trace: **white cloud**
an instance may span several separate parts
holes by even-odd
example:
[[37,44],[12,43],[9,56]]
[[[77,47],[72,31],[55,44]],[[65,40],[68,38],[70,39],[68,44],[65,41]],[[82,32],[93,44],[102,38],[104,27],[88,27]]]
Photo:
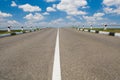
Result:
[[66,22],[64,19],[60,18],[53,20],[52,21],[47,23],[49,25],[47,26],[58,27],[71,27],[73,25],[80,25],[82,23],[80,22],[76,22],[78,21],[73,22],[75,21],[70,22]]
[[52,23],[59,23],[64,21],[64,19],[60,18],[59,19],[53,20]]
[[57,0],[44,0],[47,2],[55,2]]
[[19,25],[20,23],[18,21],[14,20],[9,20],[7,21],[8,25],[12,25],[10,26],[15,25]]
[[42,9],[37,6],[33,6],[29,4],[25,4],[23,5],[19,5],[18,7],[22,9],[24,10],[22,11],[29,12],[42,11],[40,10]]
[[68,16],[65,18],[70,19],[72,18],[72,16]]
[[64,22],[64,19],[60,18],[53,20],[47,23],[50,25],[54,25],[61,24]]
[[72,22],[67,22],[63,19],[61,18],[59,18],[48,22],[42,21],[38,22],[34,22],[30,23],[32,22],[28,22],[24,23],[28,26],[32,26],[30,25],[34,26],[38,26],[39,25],[43,27],[69,27],[73,25],[74,23],[74,25],[78,25],[82,22],[76,22],[78,21]]
[[96,22],[100,20],[103,20],[103,16],[106,14],[103,13],[96,13],[92,16],[83,16],[84,19],[88,22]]
[[5,18],[0,18],[0,24],[1,22],[0,27],[0,29],[7,29],[8,26],[13,26],[15,28],[21,25],[18,21],[14,20],[10,20]]
[[13,0],[11,6],[14,7],[18,6],[17,5]]
[[107,8],[104,8],[105,13],[113,13],[112,10],[113,12],[113,8],[105,7]]
[[86,9],[91,7],[90,6],[83,6],[82,9]]
[[120,5],[120,0],[103,0],[103,4],[107,6],[112,6],[117,5],[115,6]]
[[49,13],[48,12],[44,12],[43,15],[49,15]]
[[106,7],[103,9],[105,13],[110,14],[116,14],[120,15],[120,7],[116,8],[116,9],[108,7]]
[[12,15],[8,13],[5,13],[0,11],[0,17],[12,17]]
[[34,16],[31,12],[30,14],[26,15],[24,18],[30,21],[39,21],[44,19],[44,15],[43,17],[40,13],[35,13]]
[[47,12],[55,12],[56,10],[55,9],[51,7],[47,7]]
[[66,18],[72,21],[76,21],[76,19],[71,16],[67,16]]
[[86,13],[86,12],[79,10],[77,9],[81,7],[81,8],[87,5],[87,1],[85,0],[61,0],[61,2],[57,5],[57,9],[62,10],[60,11],[64,11],[69,15],[85,15]]
[[53,8],[57,8],[57,4],[53,4],[52,6]]
[[92,16],[97,17],[101,17],[105,15],[104,13],[96,13]]
[[[105,13],[110,14],[111,14],[111,13],[120,15],[120,0],[103,0],[103,3],[105,6],[103,9]],[[114,8],[113,9],[113,7],[114,7]]]
[[34,13],[36,14],[29,13],[31,14],[26,15],[24,18],[27,20],[24,25],[29,26],[38,26],[40,22],[44,19],[44,16],[39,13]]
[[113,12],[118,14],[119,16],[120,14],[120,7],[118,7],[118,8],[113,11]]
[[65,23],[64,19],[60,18],[53,20],[49,22],[48,21],[48,26],[56,27],[60,27],[64,25]]

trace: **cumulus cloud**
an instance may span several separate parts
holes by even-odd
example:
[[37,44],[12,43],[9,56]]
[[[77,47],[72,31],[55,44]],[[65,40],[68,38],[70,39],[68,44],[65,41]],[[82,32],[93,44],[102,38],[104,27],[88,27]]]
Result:
[[13,0],[11,6],[14,7],[18,6],[17,5]]
[[92,16],[97,17],[101,17],[105,15],[104,13],[96,13]]
[[79,21],[78,23],[77,21],[73,22],[67,22],[62,18],[57,18],[57,19],[49,21],[49,22],[44,21],[34,22],[26,22],[25,24],[28,26],[34,26],[32,25],[36,26],[41,25],[39,26],[46,27],[69,27],[73,25],[74,23],[74,25],[78,25],[82,22]]
[[57,7],[57,4],[53,4],[52,7],[55,8]]
[[109,14],[114,13],[120,15],[120,0],[103,0],[103,3],[105,6],[103,10],[105,11],[105,13]]
[[76,21],[76,19],[71,16],[67,16],[66,18],[72,21]]
[[106,14],[103,13],[96,13],[92,16],[83,16],[84,19],[88,22],[95,22],[101,20],[103,20],[103,16]]
[[55,9],[51,7],[47,7],[47,12],[55,12],[56,10]]
[[49,13],[48,12],[44,12],[43,15],[49,15]]
[[0,17],[12,17],[12,14],[6,13],[0,11]]
[[60,18],[53,20],[49,22],[48,21],[49,26],[55,27],[59,27],[64,25],[65,23],[64,19]]
[[113,12],[113,8],[105,7],[107,8],[104,8],[105,13],[113,13],[112,10]]
[[57,19],[52,21],[52,23],[56,23],[54,24],[62,22],[65,20],[61,18],[59,18]]
[[15,29],[16,27],[21,25],[18,21],[14,20],[10,20],[5,18],[0,18],[0,24],[1,22],[0,27],[0,29],[7,29],[8,26],[13,26]]
[[120,7],[116,8],[105,7],[104,9],[103,9],[105,13],[110,14],[116,14],[120,15]]
[[69,22],[68,22],[61,18],[57,18],[59,19],[56,19],[52,21],[47,23],[49,25],[47,26],[58,27],[71,27],[73,25],[80,25],[82,23],[80,21],[76,22],[78,21],[73,22],[75,21]]
[[14,20],[9,20],[8,19],[7,24],[12,26],[16,25],[20,25],[20,23],[18,21]]
[[114,6],[117,5],[115,6],[120,5],[120,0],[103,0],[103,4],[107,6]]
[[38,7],[40,6],[33,6],[29,4],[26,4],[22,5],[17,6],[22,9],[24,10],[22,11],[29,12],[41,11],[41,8]]
[[120,14],[120,7],[118,7],[118,8],[113,11],[113,12],[118,14],[119,16]]
[[57,9],[62,10],[60,11],[64,11],[69,15],[85,15],[87,13],[81,10],[77,10],[81,7],[82,9],[82,7],[87,5],[87,1],[85,0],[61,0],[61,2],[57,5]]
[[35,13],[34,16],[31,12],[30,14],[26,15],[24,18],[30,21],[39,21],[44,19],[44,15],[43,17],[40,13]]
[[55,2],[57,0],[44,0],[47,2]]

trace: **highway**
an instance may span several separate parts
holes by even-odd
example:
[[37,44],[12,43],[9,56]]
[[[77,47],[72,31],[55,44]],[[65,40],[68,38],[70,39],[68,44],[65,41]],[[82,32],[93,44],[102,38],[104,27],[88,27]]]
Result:
[[[61,80],[116,80],[120,80],[120,38],[116,37],[98,34],[86,32],[78,31],[76,29],[70,28],[60,28],[59,31],[59,45],[60,63]],[[0,80],[53,80],[52,76],[53,70],[54,59],[56,43],[56,37],[58,34],[58,29],[56,28],[46,28],[39,31],[24,34],[8,37],[0,38]],[[56,79],[59,80],[60,80],[60,79]]]
[[113,37],[104,35],[97,34],[86,32],[81,32],[76,30],[70,29],[61,29],[60,32],[60,48],[61,60],[61,64],[62,80],[120,80],[120,38]]
[[20,35],[10,37],[2,38],[0,40],[0,80],[47,80],[51,79],[52,73],[53,60],[55,44],[57,31],[56,29],[43,29],[43,30],[36,32],[28,33]]

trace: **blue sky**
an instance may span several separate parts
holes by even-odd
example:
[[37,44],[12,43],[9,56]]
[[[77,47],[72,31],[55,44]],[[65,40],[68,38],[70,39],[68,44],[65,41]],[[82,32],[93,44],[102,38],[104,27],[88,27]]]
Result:
[[87,25],[93,24],[91,25],[111,24],[120,24],[119,22],[120,20],[120,0],[0,0],[0,28],[3,28],[11,25],[12,26],[17,27],[24,26],[28,27],[32,26],[55,27],[59,27],[76,25],[79,26],[84,25],[82,24],[89,26]]

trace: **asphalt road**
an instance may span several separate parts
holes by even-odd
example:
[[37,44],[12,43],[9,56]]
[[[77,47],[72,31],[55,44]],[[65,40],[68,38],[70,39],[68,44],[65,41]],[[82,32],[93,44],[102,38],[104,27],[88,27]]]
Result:
[[120,38],[118,38],[110,36],[103,35],[91,33],[85,32],[80,32],[74,29],[67,29],[63,28],[65,29],[60,29],[60,50],[61,60],[61,64],[62,80],[120,80]]
[[10,37],[2,38],[0,38],[0,80],[50,80],[52,75],[52,71],[54,52],[56,38],[57,30],[55,29],[43,29],[43,30],[35,32],[29,33],[24,34]]
[[[91,33],[85,32],[80,32],[74,29],[70,28],[61,28],[59,31],[59,35],[60,55],[61,75],[61,79],[64,80],[120,80],[120,38],[109,36]],[[10,37],[0,38],[0,80],[52,80],[52,73],[54,57],[55,46],[57,33],[57,29],[49,28],[45,28],[47,29],[43,29],[40,31],[29,33],[24,34]]]

